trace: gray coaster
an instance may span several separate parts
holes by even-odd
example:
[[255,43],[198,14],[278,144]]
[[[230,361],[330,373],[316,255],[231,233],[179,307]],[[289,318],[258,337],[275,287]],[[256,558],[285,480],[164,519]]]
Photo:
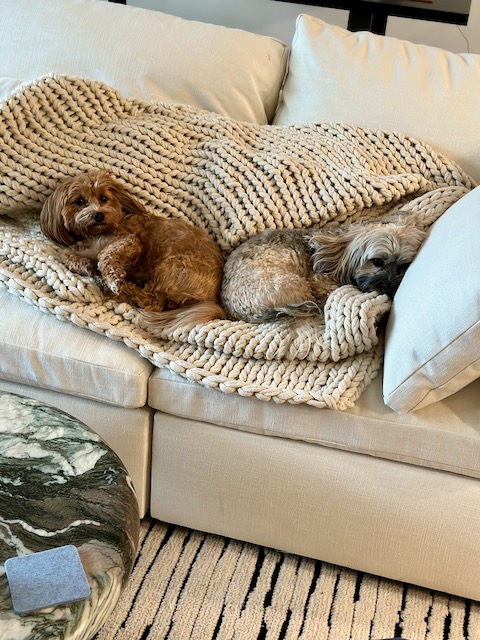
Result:
[[67,545],[58,548],[6,559],[4,566],[11,594],[14,611],[20,614],[84,599],[90,595],[90,590],[77,548],[73,545]]

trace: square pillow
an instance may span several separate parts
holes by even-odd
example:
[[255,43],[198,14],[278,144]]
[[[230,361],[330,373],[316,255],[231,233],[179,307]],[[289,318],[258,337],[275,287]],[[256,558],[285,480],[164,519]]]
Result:
[[[260,123],[272,121],[288,57],[288,47],[276,39],[226,27],[187,20],[156,11],[95,0],[15,0],[2,3],[2,36],[0,40],[0,77],[31,81],[50,73],[84,77],[105,82],[118,90],[127,98],[187,104],[242,120]],[[0,88],[9,87],[6,81]]]
[[454,204],[435,222],[415,259],[409,268],[395,296],[387,326],[384,368],[383,391],[385,403],[396,412],[405,413],[416,410],[447,397],[480,377],[480,187],[477,187]]
[[418,45],[409,42],[365,32],[350,32],[307,15],[300,15],[297,19],[287,77],[274,123],[282,125],[332,121],[406,134],[426,142],[458,164],[479,183],[480,179],[480,130],[478,123],[480,96],[480,56],[472,54],[459,55],[430,46]]

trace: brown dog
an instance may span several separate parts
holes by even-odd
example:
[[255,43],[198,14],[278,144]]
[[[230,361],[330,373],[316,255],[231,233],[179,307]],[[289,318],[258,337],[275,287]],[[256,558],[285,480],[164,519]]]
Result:
[[64,180],[45,202],[40,215],[40,222],[43,233],[53,241],[68,246],[63,255],[64,262],[71,271],[85,275],[100,278],[100,284],[117,299],[130,302],[142,310],[139,325],[148,329],[188,327],[226,317],[218,302],[224,262],[220,250],[206,232],[182,220],[166,218],[150,214],[142,205],[128,194],[122,185],[105,170],[81,175]]

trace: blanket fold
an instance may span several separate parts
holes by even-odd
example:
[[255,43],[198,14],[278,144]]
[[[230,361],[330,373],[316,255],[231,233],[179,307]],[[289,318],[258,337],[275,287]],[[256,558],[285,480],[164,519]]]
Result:
[[150,335],[135,326],[136,309],[105,296],[91,279],[69,272],[61,261],[61,249],[42,236],[37,215],[42,204],[62,178],[93,169],[107,169],[154,214],[181,218],[206,230],[226,254],[250,237],[268,228],[311,228],[373,219],[386,220],[392,214],[411,217],[423,229],[431,225],[444,211],[475,185],[458,166],[422,143],[406,136],[335,123],[282,127],[244,123],[186,106],[127,100],[109,86],[96,81],[65,76],[48,76],[26,85],[0,105],[0,227],[0,284],[45,312],[123,342],[154,363],[208,387],[279,402],[302,403],[342,410],[352,406],[380,369],[383,350],[379,327],[392,302],[384,295],[360,292],[352,286],[339,287],[327,300],[324,316],[292,324],[277,322],[258,325],[220,320],[186,331]]

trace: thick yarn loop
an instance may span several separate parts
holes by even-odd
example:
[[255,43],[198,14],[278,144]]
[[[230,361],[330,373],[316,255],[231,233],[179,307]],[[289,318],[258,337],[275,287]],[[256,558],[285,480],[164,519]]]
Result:
[[159,367],[166,367],[192,381],[221,391],[264,400],[343,410],[352,406],[380,369],[383,351],[378,324],[392,304],[386,296],[361,292],[347,285],[331,293],[322,316],[289,324],[284,322],[257,324],[219,320],[188,330],[179,330],[154,337],[136,327],[136,309],[106,297],[93,280],[68,271],[61,259],[61,249],[42,236],[37,218],[40,207],[62,178],[93,169],[109,169],[152,213],[184,219],[207,230],[226,254],[250,237],[268,228],[308,228],[367,219],[387,220],[390,215],[410,217],[427,229],[445,210],[475,185],[458,166],[419,141],[401,135],[335,123],[282,127],[245,123],[185,106],[127,100],[110,87],[99,82],[67,76],[48,76],[25,86],[0,105],[0,214],[0,285],[46,313],[126,344]]

